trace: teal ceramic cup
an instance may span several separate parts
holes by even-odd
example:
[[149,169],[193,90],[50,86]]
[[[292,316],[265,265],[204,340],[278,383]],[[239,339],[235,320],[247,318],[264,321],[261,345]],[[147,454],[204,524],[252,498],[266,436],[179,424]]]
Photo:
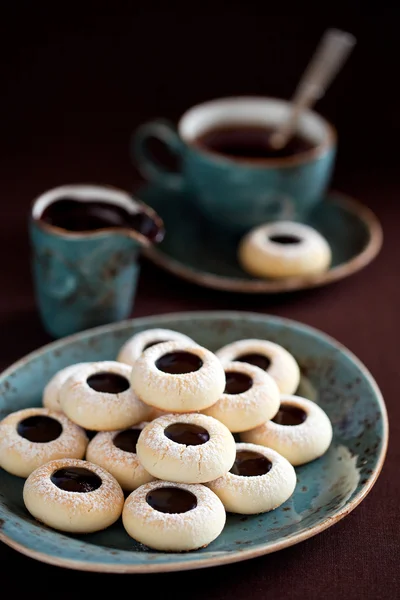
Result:
[[34,284],[38,309],[44,326],[49,334],[57,338],[99,325],[121,320],[127,318],[132,310],[139,273],[138,258],[141,248],[151,243],[146,236],[133,230],[114,227],[89,231],[72,232],[46,222],[40,218],[47,207],[60,198],[71,198],[86,202],[96,200],[119,206],[134,214],[139,211],[144,212],[162,228],[161,219],[150,208],[135,200],[124,191],[97,185],[66,185],[47,191],[33,202],[30,220],[30,237],[32,249],[32,261]]
[[[264,97],[233,97],[209,101],[191,108],[181,117],[176,128],[164,120],[158,120],[143,124],[133,133],[131,149],[132,158],[143,176],[155,185],[172,190],[186,191],[201,212],[210,220],[220,227],[234,231],[244,231],[259,224],[280,219],[291,220],[304,220],[316,204],[321,201],[329,185],[334,164],[336,149],[336,131],[322,116],[312,111],[307,111],[301,116],[298,127],[298,133],[313,142],[313,149],[287,157],[282,158],[250,159],[233,157],[211,151],[195,143],[198,138],[211,129],[235,125],[275,127],[289,116],[289,103],[283,100]],[[178,157],[182,169],[178,173],[170,171],[154,158],[150,150],[150,140],[155,138],[164,143],[170,152]]]

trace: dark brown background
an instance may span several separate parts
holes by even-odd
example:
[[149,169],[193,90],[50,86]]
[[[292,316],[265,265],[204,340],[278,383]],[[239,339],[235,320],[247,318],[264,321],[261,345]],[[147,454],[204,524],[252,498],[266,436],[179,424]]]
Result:
[[[50,340],[39,323],[32,291],[26,221],[31,200],[47,188],[69,182],[97,181],[131,189],[140,180],[128,157],[129,134],[142,121],[159,115],[175,120],[187,107],[204,99],[233,94],[260,94],[289,97],[325,26],[337,26],[353,32],[359,40],[355,52],[317,109],[338,127],[340,144],[333,186],[362,200],[375,211],[384,226],[385,244],[378,258],[362,272],[335,285],[309,292],[270,297],[245,297],[206,290],[184,283],[144,263],[133,316],[183,310],[226,309],[252,310],[287,316],[308,323],[336,337],[360,357],[376,378],[388,405],[391,435],[388,456],[382,473],[370,495],[352,514],[321,535],[279,553],[234,565],[187,573],[143,576],[116,576],[66,571],[35,562],[0,544],[1,587],[17,584],[20,593],[39,591],[42,597],[92,596],[110,581],[114,593],[137,594],[136,584],[144,582],[149,593],[178,598],[288,598],[362,598],[391,599],[399,596],[399,510],[400,412],[398,396],[398,310],[400,303],[398,260],[400,231],[398,166],[400,125],[399,98],[395,91],[400,46],[396,18],[381,1],[378,13],[369,15],[354,2],[347,3],[347,15],[344,19],[324,5],[324,16],[292,15],[289,4],[282,6],[285,17],[263,14],[255,2],[204,5],[190,15],[170,6],[168,11],[157,11],[151,3],[135,2],[135,10],[110,2],[106,11],[99,4],[81,3],[77,11],[71,3],[47,4],[15,2],[1,15],[1,54],[0,218],[1,270],[0,318],[1,328],[0,364],[1,368]],[[11,567],[18,568],[18,580],[11,576]]]

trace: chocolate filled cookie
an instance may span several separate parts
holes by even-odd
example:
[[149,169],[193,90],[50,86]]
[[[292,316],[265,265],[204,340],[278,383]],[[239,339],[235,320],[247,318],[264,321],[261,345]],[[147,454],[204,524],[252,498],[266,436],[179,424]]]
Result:
[[225,425],[212,417],[200,414],[171,414],[159,418],[151,422],[142,430],[137,443],[137,453],[140,461],[144,468],[155,477],[163,480],[187,483],[203,483],[221,476],[231,468],[235,457],[235,442],[232,435]]
[[154,479],[143,467],[140,462],[136,452],[137,441],[142,430],[145,424],[141,423],[130,428],[123,430],[98,433],[90,442],[87,448],[86,455],[86,459],[91,462],[100,465],[114,476],[124,490],[131,492],[143,484],[148,483]]
[[238,259],[244,270],[257,277],[264,278],[282,278],[306,276],[314,276],[324,272],[328,269],[331,262],[331,250],[327,241],[320,233],[310,226],[301,223],[286,221],[280,221],[259,226],[253,229],[242,238],[238,248]]
[[274,416],[278,412],[280,401],[280,393],[277,385],[270,375],[258,367],[244,362],[229,362],[224,365],[226,382],[224,393],[214,405],[202,412],[217,419],[227,426],[231,432],[237,432],[249,430],[260,425]]
[[229,344],[216,351],[216,355],[224,365],[229,362],[234,361],[244,362],[255,365],[265,371],[274,379],[277,384],[281,394],[292,394],[297,390],[300,380],[300,369],[295,359],[285,348],[278,344],[266,340],[252,339],[244,339]]
[[132,366],[142,353],[144,351],[150,347],[162,342],[173,341],[178,341],[191,344],[195,343],[192,339],[185,335],[176,331],[162,328],[153,328],[138,333],[132,336],[121,348],[118,355],[117,360]]
[[292,465],[275,450],[254,444],[246,443],[236,443],[236,456],[234,464],[228,473],[214,481],[208,483],[207,486],[218,495],[228,512],[243,514],[254,514],[271,511],[281,505],[293,494],[296,484],[296,474]]
[[23,490],[23,499],[26,507],[33,517],[56,530],[74,533],[87,533],[101,530],[106,528],[115,522],[121,514],[124,502],[124,497],[122,489],[114,477],[103,468],[87,461],[66,458],[64,459],[51,461],[33,471],[26,481]]
[[313,402],[298,396],[282,395],[280,409],[273,419],[254,429],[241,434],[240,438],[245,442],[263,445],[275,450],[285,457],[293,465],[300,465],[311,461],[323,455],[330,445],[332,438],[332,426],[329,418],[322,408]]
[[218,537],[224,528],[226,517],[225,509],[217,496],[209,489],[202,485],[190,485],[164,481],[156,481],[139,487],[127,498],[123,509],[122,518],[124,528],[131,537],[152,549],[175,552],[189,551],[205,547]]
[[150,411],[149,407],[139,400],[131,386],[130,382],[131,368],[127,365],[114,361],[99,361],[84,365],[74,371],[60,389],[60,401],[63,412],[74,422],[88,430],[101,431],[117,430],[130,427],[135,424],[146,420]]
[[180,342],[164,342],[151,347],[144,351],[132,367],[131,380],[132,388],[141,400],[152,407],[168,412],[184,413],[201,410],[209,407],[219,399],[225,389],[225,375],[223,367],[217,357],[210,351],[196,344],[191,344]]
[[64,414],[44,408],[30,408],[11,413],[0,422],[0,467],[12,474],[21,477],[28,477],[32,471],[49,461],[66,457],[77,458],[83,458],[88,443],[88,439],[84,430],[69,420]]

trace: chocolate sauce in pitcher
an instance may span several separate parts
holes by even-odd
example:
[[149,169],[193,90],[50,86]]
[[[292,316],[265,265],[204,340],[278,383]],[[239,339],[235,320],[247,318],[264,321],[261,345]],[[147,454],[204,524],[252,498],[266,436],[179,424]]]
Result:
[[112,228],[131,229],[143,235],[152,242],[160,242],[164,236],[164,229],[157,220],[145,212],[140,210],[133,214],[120,205],[93,198],[89,201],[81,200],[66,196],[57,199],[46,207],[41,215],[39,220],[49,225],[61,228],[71,232],[86,232]]

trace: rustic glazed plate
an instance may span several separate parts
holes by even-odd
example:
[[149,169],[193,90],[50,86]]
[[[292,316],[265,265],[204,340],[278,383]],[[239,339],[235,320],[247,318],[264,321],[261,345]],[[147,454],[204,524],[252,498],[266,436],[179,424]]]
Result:
[[121,520],[105,531],[86,535],[71,535],[60,533],[36,522],[25,509],[22,497],[24,480],[11,475],[0,469],[0,539],[19,551],[41,561],[76,569],[107,572],[157,572],[208,567],[247,559],[279,550],[315,535],[342,519],[362,501],[375,483],[384,462],[388,436],[388,426],[385,406],[380,391],[371,375],[355,356],[333,339],[314,329],[293,321],[246,312],[196,312],[142,318],[89,330],[51,344],[27,356],[9,368],[0,378],[0,418],[15,410],[40,404],[43,387],[54,373],[65,366],[80,361],[114,359],[121,345],[134,333],[151,327],[165,327],[181,331],[212,350],[239,339],[254,337],[272,340],[285,346],[298,359],[302,372],[302,379],[298,393],[308,397],[322,406],[332,420],[334,435],[330,449],[322,458],[296,469],[298,481],[294,494],[284,505],[269,513],[251,516],[228,515],[226,526],[221,535],[206,548],[188,553],[165,553],[152,551],[130,538],[123,528]]
[[171,192],[147,184],[140,188],[135,194],[159,213],[165,223],[166,233],[164,241],[159,245],[144,250],[144,255],[151,261],[165,270],[181,278],[204,287],[242,293],[280,293],[321,286],[340,280],[357,272],[369,264],[378,253],[382,244],[382,230],[379,222],[371,210],[358,201],[337,192],[331,192],[313,212],[307,222],[325,236],[332,249],[332,266],[327,272],[316,276],[289,278],[285,280],[259,279],[244,272],[238,263],[236,255],[239,239],[216,229],[200,215],[189,197],[181,192]]

